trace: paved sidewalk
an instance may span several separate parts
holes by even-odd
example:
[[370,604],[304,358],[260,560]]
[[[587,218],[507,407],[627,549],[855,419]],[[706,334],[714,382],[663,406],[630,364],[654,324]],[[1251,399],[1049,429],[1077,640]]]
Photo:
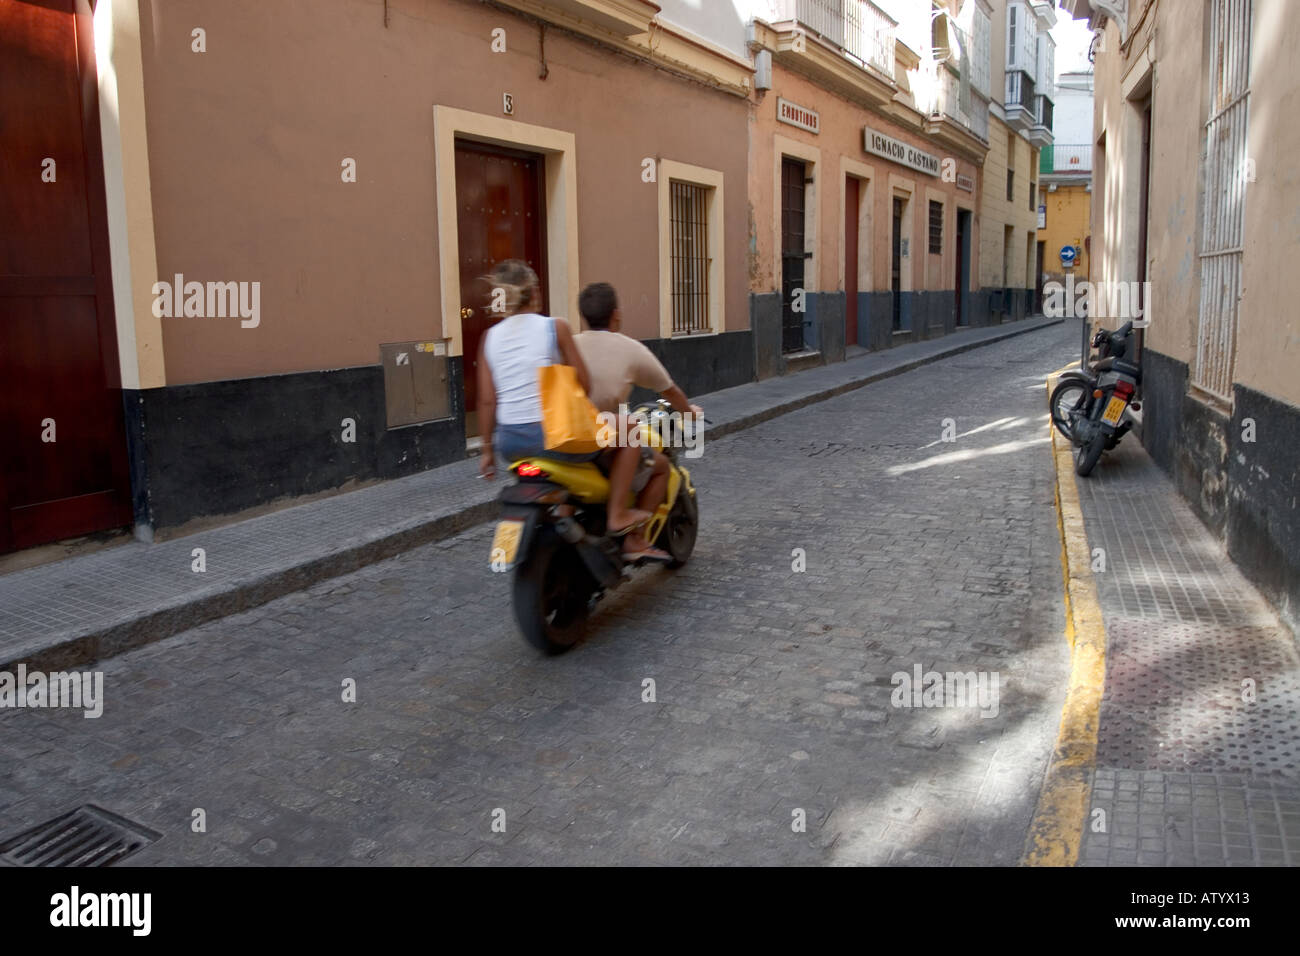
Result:
[[[499,485],[478,480],[476,458],[165,542],[128,545],[0,576],[0,670],[22,662],[51,671],[113,656],[211,620],[257,606],[326,578],[340,575],[433,541],[445,539],[493,516]],[[1000,326],[974,329],[767,381],[739,386],[697,398],[713,423],[708,434],[714,438],[955,354],[1061,322],[1040,317]],[[194,548],[204,548],[205,573],[192,571]]]
[[[1081,865],[1300,865],[1300,661],[1295,638],[1240,572],[1134,436],[1104,458],[1089,478],[1076,480],[1094,563],[1103,549],[1106,569],[1094,573],[1107,634],[1108,653],[1090,817],[1084,826]],[[1093,832],[1100,819],[1097,810],[1105,811],[1105,832]],[[1248,700],[1245,681],[1254,681],[1254,701]]]

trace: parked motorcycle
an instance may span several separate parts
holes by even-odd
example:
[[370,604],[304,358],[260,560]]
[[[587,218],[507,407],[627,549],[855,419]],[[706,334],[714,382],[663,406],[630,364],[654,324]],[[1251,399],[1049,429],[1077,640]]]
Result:
[[[606,534],[608,477],[595,462],[562,462],[539,456],[512,462],[509,470],[518,478],[498,496],[503,510],[492,541],[491,561],[494,572],[514,571],[513,606],[518,625],[527,642],[550,655],[570,649],[584,635],[590,611],[604,594],[620,585],[644,559],[629,564],[623,559],[621,538]],[[673,557],[669,568],[679,568],[689,560],[696,540],[699,517],[696,492],[687,469],[675,461],[675,450],[681,445],[674,431],[682,425],[669,403],[661,399],[636,406],[647,422],[639,426],[642,443],[662,452],[670,461],[666,498],[642,531],[646,539]]]
[[1135,400],[1141,383],[1141,368],[1127,359],[1133,328],[1131,320],[1115,331],[1100,329],[1093,338],[1092,345],[1098,352],[1098,360],[1087,369],[1075,369],[1065,372],[1048,400],[1053,424],[1073,444],[1076,473],[1085,477],[1090,474],[1104,451],[1114,448],[1133,425],[1131,410],[1140,410],[1141,404]]

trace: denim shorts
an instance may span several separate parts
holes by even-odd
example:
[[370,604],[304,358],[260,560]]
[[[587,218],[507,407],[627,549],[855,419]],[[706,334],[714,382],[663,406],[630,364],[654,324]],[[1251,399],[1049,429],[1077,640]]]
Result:
[[494,442],[496,452],[508,463],[529,457],[542,457],[557,461],[574,462],[594,461],[601,456],[602,451],[580,454],[573,454],[547,450],[541,422],[518,424],[497,424]]

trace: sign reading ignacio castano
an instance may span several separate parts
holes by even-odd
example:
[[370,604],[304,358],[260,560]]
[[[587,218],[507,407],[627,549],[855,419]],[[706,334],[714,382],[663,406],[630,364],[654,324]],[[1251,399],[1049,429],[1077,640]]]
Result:
[[940,175],[940,158],[918,149],[904,142],[876,131],[869,127],[864,127],[864,148],[866,152],[897,162],[936,177]]

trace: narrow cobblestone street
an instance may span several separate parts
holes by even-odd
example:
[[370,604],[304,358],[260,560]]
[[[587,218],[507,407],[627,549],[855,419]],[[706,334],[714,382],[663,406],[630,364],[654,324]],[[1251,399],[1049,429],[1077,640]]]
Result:
[[[1067,323],[954,357],[708,443],[692,469],[701,493],[702,530],[692,563],[678,572],[650,569],[601,605],[588,640],[563,658],[543,659],[522,643],[509,613],[509,581],[488,569],[489,524],[103,663],[106,705],[96,721],[71,711],[0,711],[0,812],[16,830],[88,801],[163,833],[134,863],[442,863],[1013,864],[1019,859],[1055,736],[1068,668],[1053,471],[1043,399],[1045,374],[1077,356],[1077,328]],[[998,673],[994,707],[901,708],[891,706],[891,676],[925,670]],[[346,679],[356,681],[356,703],[341,700]],[[191,829],[198,808],[206,814],[206,833]],[[955,443],[941,440],[946,418],[955,426]],[[654,680],[654,702],[642,701],[645,680]]]

